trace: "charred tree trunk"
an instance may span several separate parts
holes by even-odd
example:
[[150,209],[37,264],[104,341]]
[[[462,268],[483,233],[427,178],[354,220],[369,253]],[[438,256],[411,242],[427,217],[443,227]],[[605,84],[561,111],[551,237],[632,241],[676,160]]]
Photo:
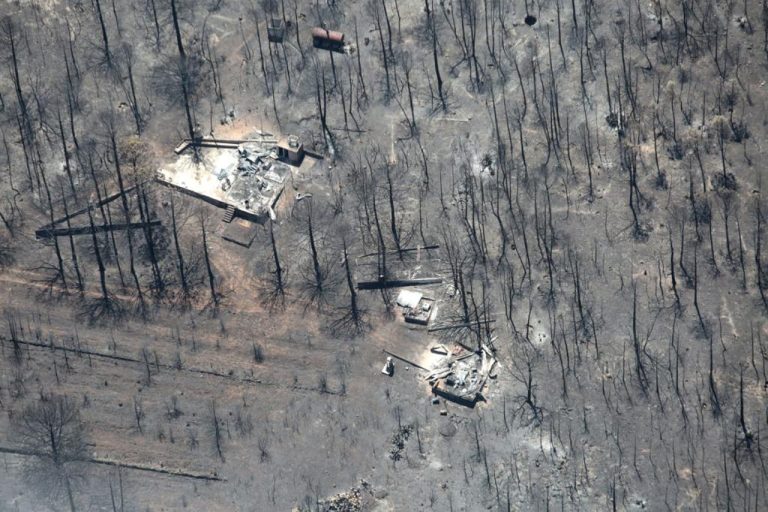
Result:
[[112,68],[113,63],[112,61],[112,57],[109,45],[109,40],[107,32],[104,18],[102,12],[100,0],[95,0],[94,2],[97,13],[100,26],[103,46],[103,50],[105,61],[108,67]]
[[71,191],[77,203],[78,198],[72,174],[69,153],[67,149],[66,140],[63,127],[60,110],[57,109],[57,117],[60,140],[65,161],[65,170],[70,186]]
[[209,285],[211,299],[214,305],[214,311],[218,310],[219,302],[219,295],[216,291],[215,286],[215,279],[209,255],[207,240],[207,236],[205,223],[205,219],[201,217],[200,221],[201,223],[201,228],[203,251]]
[[175,250],[177,258],[177,264],[182,292],[182,299],[185,305],[189,305],[189,300],[191,296],[191,292],[186,271],[186,264],[184,260],[178,235],[178,229],[174,197],[172,193],[170,199],[172,226],[172,231]]
[[[115,165],[116,174],[120,193],[124,219],[126,224],[131,224],[131,214],[123,178],[119,155],[114,131],[112,126],[109,127],[111,149]],[[133,279],[139,304],[140,312],[142,317],[146,318],[146,304],[144,295],[136,269],[133,230],[129,227],[127,231],[127,238],[129,253],[129,270]]]
[[106,269],[104,265],[94,227],[93,216],[89,207],[87,211],[91,230],[92,246],[97,263],[100,281],[101,297],[103,301],[108,302],[110,298],[107,286],[106,277]]
[[189,134],[190,139],[195,139],[195,132],[193,119],[190,102],[189,81],[189,66],[187,56],[184,47],[177,13],[176,0],[171,0],[171,8],[172,18],[179,56],[180,76],[180,80]]
[[425,7],[432,46],[432,52],[439,100],[443,111],[447,111],[447,105],[444,91],[443,80],[440,71],[438,57],[438,52],[437,29],[434,18],[434,3],[430,9],[430,0],[425,0]]
[[[67,285],[63,260],[58,240],[58,237],[53,237],[55,253],[57,260],[57,270],[58,274],[54,279],[54,281],[60,279],[65,291],[67,290]],[[44,169],[41,165],[40,172],[48,204],[48,210],[50,223],[54,224],[55,221],[54,216],[52,199]]]
[[[72,262],[76,274],[78,290],[82,296],[84,290],[84,281],[80,269],[73,235],[70,233],[68,237]],[[67,228],[71,229],[70,217],[67,202],[63,190],[61,192]]]
[[388,187],[388,195],[390,214],[390,230],[399,256],[402,260],[400,237],[397,226],[395,205],[394,200],[394,193],[391,175],[391,167],[388,163],[386,166],[386,175]]
[[155,240],[153,230],[149,222],[150,212],[146,192],[141,185],[137,185],[136,194],[139,208],[139,212],[141,221],[144,226],[143,230],[145,242],[151,265],[153,276],[153,287],[155,295],[159,295],[163,293],[165,285],[159,266],[155,246]]
[[283,299],[285,294],[284,273],[280,260],[276,244],[274,233],[274,227],[272,222],[270,222],[270,237],[271,245],[275,267],[274,274],[274,293],[278,298]]
[[311,212],[309,213],[307,218],[308,226],[308,235],[311,254],[315,285],[318,295],[322,295],[323,291],[324,281],[325,281],[321,266],[319,259],[319,256],[316,244]]

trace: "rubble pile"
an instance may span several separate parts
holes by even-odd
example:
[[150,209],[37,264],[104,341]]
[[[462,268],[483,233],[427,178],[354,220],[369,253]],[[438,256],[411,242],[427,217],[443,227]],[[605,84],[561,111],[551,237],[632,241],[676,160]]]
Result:
[[363,501],[361,492],[358,488],[354,488],[347,492],[343,492],[333,496],[321,502],[321,509],[325,512],[359,512],[363,510]]
[[370,484],[366,480],[361,480],[359,486],[325,499],[319,502],[319,512],[363,512],[371,509],[376,497],[379,493],[374,491]]
[[262,214],[267,212],[275,198],[280,194],[288,169],[276,160],[277,156],[273,144],[258,142],[248,142],[237,146],[237,157],[231,164],[219,167],[214,173],[220,184],[222,191],[228,192],[228,199],[236,204],[238,208]]
[[485,344],[478,353],[467,350],[459,345],[449,351],[442,346],[440,352],[433,350],[434,353],[445,353],[425,378],[431,385],[434,393],[459,402],[474,404],[481,397],[481,393],[491,372],[497,361],[490,350]]
[[247,177],[255,175],[258,171],[268,171],[272,166],[272,162],[267,160],[272,150],[266,150],[259,144],[241,144],[238,149],[238,155],[239,159],[237,168],[239,172],[240,176]]
[[394,461],[398,461],[402,458],[401,451],[405,448],[405,444],[413,430],[413,425],[405,425],[398,428],[392,438],[391,447],[389,455],[390,459]]

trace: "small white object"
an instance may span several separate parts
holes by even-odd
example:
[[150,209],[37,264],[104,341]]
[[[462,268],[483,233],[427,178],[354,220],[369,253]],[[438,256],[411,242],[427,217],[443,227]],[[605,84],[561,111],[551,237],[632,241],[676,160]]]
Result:
[[382,373],[389,376],[392,376],[394,371],[394,363],[392,357],[387,357],[387,360],[382,370]]
[[422,293],[406,290],[402,290],[399,294],[397,298],[396,302],[400,307],[409,308],[416,308],[423,297]]

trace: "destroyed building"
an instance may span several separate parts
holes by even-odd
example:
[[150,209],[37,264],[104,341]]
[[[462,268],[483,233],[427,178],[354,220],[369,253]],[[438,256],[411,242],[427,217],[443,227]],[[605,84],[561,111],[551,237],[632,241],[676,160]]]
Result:
[[483,398],[482,393],[488,379],[492,377],[492,372],[497,362],[493,352],[484,344],[479,351],[470,351],[459,345],[449,349],[441,345],[432,349],[433,353],[443,355],[425,378],[430,384],[434,394],[463,405],[472,406],[479,400]]
[[223,220],[228,223],[236,217],[262,223],[269,218],[275,218],[276,203],[282,194],[285,182],[291,175],[292,166],[297,167],[304,161],[304,149],[297,137],[289,136],[279,142],[272,135],[259,133],[246,140],[229,141],[206,139],[192,142],[187,140],[175,149],[179,157],[176,162],[159,170],[157,174],[157,181],[180,190],[185,193],[204,200],[225,210]]
[[432,298],[426,297],[420,292],[407,290],[402,290],[399,294],[396,302],[402,309],[405,322],[421,325],[428,325],[433,316],[436,301]]
[[268,38],[269,43],[283,43],[284,39],[286,26],[285,22],[281,19],[277,18],[270,18],[267,28]]

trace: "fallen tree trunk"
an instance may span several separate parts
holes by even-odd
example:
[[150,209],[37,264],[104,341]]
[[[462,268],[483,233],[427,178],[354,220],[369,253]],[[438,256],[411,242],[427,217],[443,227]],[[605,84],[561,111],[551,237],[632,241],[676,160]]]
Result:
[[483,320],[464,323],[439,326],[429,328],[427,332],[434,332],[455,329],[471,327],[477,325],[483,325],[489,323],[495,322],[495,319],[491,319],[487,320]]
[[358,290],[376,290],[381,289],[402,287],[417,286],[435,284],[439,284],[443,282],[443,278],[422,278],[418,279],[395,280],[373,281],[362,281],[357,283]]
[[[119,198],[124,194],[119,191],[115,193],[105,197],[100,200],[85,207],[70,213],[63,217],[56,219],[52,222],[41,227],[40,230],[48,229],[67,220],[75,217],[87,212],[89,210],[103,206]],[[124,193],[128,194],[134,190],[138,185],[134,185],[125,189]]]
[[395,354],[383,348],[383,352],[397,359],[410,365],[425,371],[431,371],[413,362]]
[[140,229],[152,226],[152,227],[161,225],[161,220],[153,220],[153,221],[133,223],[117,223],[92,226],[84,226],[65,228],[57,228],[47,227],[36,230],[35,234],[38,239],[44,239],[62,236],[67,236],[71,235],[75,236],[114,231],[119,231],[131,229]]
[[[399,250],[395,250],[387,251],[387,254],[397,254],[410,252],[414,252],[422,250],[434,250],[439,249],[440,245],[430,245],[426,246],[411,248],[406,248]],[[381,254],[378,252],[372,252],[358,256],[361,258],[375,256]]]
[[[227,481],[214,474],[195,473],[181,470],[162,468],[148,465],[125,463],[108,459],[104,459],[92,457],[82,457],[74,460],[78,462],[106,465],[123,468],[156,473],[178,477],[209,481]],[[50,455],[46,453],[37,451],[20,448],[13,448],[0,446],[0,453],[6,453],[16,455],[26,456],[49,457]]]

